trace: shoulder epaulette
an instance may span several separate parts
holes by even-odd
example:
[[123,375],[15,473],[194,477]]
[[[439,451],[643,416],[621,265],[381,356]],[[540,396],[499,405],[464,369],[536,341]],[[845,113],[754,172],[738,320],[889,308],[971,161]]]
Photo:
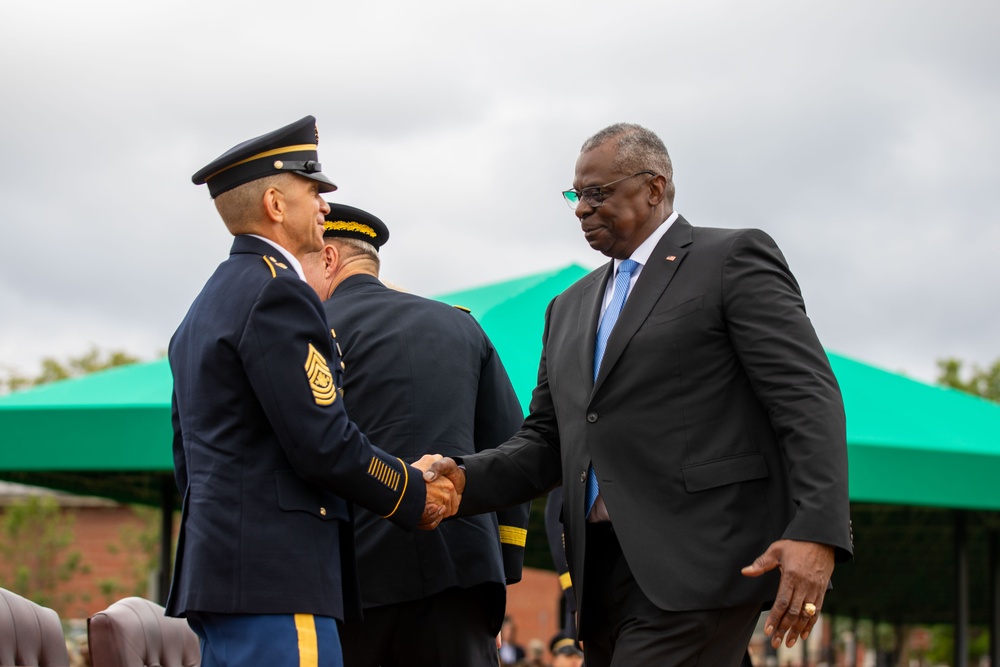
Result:
[[272,278],[277,276],[276,268],[284,270],[288,270],[288,266],[278,260],[273,256],[265,256],[267,255],[261,257],[271,272]]

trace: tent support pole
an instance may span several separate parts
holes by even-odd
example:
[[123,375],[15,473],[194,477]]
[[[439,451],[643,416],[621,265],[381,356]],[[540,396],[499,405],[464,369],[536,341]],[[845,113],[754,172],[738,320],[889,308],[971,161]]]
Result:
[[990,528],[989,533],[988,575],[989,597],[989,652],[990,664],[1000,666],[1000,529]]
[[954,525],[955,595],[954,659],[953,663],[955,667],[968,667],[968,640],[969,616],[968,571],[967,530],[965,511],[956,510],[953,517]]

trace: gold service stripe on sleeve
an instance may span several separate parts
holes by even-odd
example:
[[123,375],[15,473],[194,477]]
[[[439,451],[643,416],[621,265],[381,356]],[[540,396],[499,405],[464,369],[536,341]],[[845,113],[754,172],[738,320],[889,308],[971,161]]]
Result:
[[500,525],[499,530],[500,540],[502,544],[508,544],[521,547],[524,547],[526,543],[527,530],[525,529],[513,526]]

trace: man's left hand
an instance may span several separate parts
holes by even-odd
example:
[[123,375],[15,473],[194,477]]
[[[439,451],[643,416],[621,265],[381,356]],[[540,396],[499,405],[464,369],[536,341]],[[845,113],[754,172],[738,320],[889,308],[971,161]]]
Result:
[[818,618],[834,566],[834,547],[825,544],[785,539],[772,543],[769,548],[750,565],[742,569],[742,575],[754,578],[778,567],[781,573],[777,595],[765,624],[765,634],[771,637],[771,646],[777,650],[784,638],[787,647],[792,647],[799,637],[807,638]]

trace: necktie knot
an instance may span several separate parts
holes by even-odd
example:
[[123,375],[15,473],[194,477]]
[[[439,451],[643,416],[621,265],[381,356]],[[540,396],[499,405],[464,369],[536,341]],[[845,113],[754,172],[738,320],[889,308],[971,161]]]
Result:
[[624,274],[630,277],[633,272],[638,268],[639,264],[634,260],[628,259],[621,262],[616,273],[620,274]]

